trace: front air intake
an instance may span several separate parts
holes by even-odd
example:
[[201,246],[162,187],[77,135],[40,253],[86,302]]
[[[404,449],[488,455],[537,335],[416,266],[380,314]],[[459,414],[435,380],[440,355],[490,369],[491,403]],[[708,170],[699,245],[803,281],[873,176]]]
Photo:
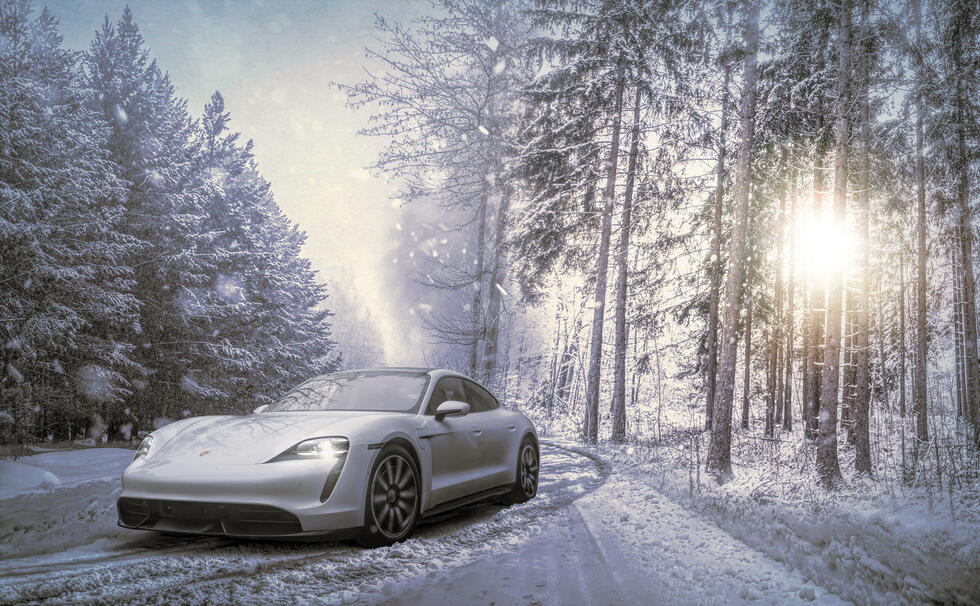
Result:
[[285,510],[266,505],[166,500],[150,499],[120,498],[117,502],[119,525],[130,528],[206,534],[220,534],[234,536],[280,536],[301,533],[303,529],[297,517]]

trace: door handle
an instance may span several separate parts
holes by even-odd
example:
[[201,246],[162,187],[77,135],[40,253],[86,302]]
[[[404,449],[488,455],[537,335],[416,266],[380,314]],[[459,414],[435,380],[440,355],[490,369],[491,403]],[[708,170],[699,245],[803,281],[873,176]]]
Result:
[[515,426],[517,425],[509,425],[508,424],[507,429],[511,431],[515,431],[517,427]]
[[473,427],[472,432],[477,435],[482,435],[482,429],[480,428],[474,428]]

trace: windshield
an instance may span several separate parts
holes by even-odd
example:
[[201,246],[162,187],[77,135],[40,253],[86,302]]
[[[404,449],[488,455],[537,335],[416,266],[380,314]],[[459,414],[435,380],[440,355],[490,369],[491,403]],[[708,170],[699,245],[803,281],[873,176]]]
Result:
[[267,412],[296,411],[324,411],[337,410],[403,412],[414,412],[424,394],[428,381],[428,374],[420,372],[375,371],[337,373],[312,379],[293,389],[276,402],[268,407]]

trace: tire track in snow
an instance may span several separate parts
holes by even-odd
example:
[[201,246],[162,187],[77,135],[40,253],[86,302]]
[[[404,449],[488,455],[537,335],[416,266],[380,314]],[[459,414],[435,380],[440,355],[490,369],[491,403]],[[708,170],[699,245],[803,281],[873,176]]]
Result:
[[369,551],[338,544],[279,543],[217,539],[174,539],[177,543],[162,541],[159,548],[145,546],[73,564],[35,562],[24,567],[8,566],[0,569],[0,601],[15,603],[61,603],[84,602],[139,603],[219,602],[258,603],[313,600],[319,602],[330,597],[352,599],[351,590],[369,593],[392,580],[465,564],[503,545],[513,545],[530,536],[553,513],[602,485],[611,470],[611,465],[596,455],[572,446],[542,442],[542,474],[538,497],[528,503],[506,509],[489,505],[471,507],[420,526],[412,539],[396,546]]

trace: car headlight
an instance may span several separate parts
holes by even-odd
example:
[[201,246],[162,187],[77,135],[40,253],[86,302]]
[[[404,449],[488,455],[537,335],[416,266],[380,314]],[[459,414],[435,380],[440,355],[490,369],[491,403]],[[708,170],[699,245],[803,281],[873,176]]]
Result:
[[347,438],[339,437],[320,437],[306,440],[297,444],[269,461],[274,462],[290,460],[319,459],[329,463],[329,471],[321,491],[320,502],[326,502],[337,483],[345,464],[349,449],[349,442]]
[[338,459],[346,456],[349,448],[349,441],[342,437],[319,437],[306,440],[297,444],[269,461],[274,462],[289,460],[328,459]]
[[152,435],[147,435],[141,442],[139,446],[133,459],[134,462],[138,459],[147,457],[149,453],[150,449],[152,445],[153,439]]

